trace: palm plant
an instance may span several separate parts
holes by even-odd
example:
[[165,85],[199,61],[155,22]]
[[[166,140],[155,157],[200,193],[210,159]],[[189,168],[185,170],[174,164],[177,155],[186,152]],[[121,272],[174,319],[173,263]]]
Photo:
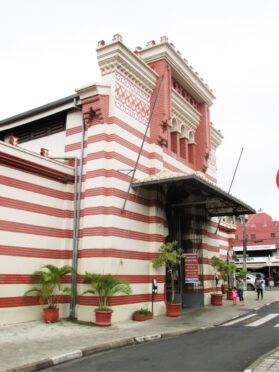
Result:
[[168,242],[160,246],[159,251],[161,253],[157,258],[152,260],[153,266],[155,269],[161,267],[165,265],[171,277],[171,299],[170,303],[175,303],[175,294],[174,275],[174,271],[179,263],[181,262],[181,259],[183,255],[183,250],[180,248],[176,248],[176,247],[178,243],[177,241],[172,241],[174,242]]
[[65,265],[60,268],[50,264],[48,265],[44,265],[41,270],[35,271],[32,275],[31,282],[38,285],[25,292],[24,297],[33,292],[37,298],[38,297],[41,305],[47,303],[48,307],[53,309],[57,307],[57,305],[59,298],[59,293],[67,293],[73,296],[73,290],[70,288],[62,288],[61,280],[65,275],[70,274],[75,274],[74,270],[71,266]]
[[218,273],[220,273],[222,278],[225,283],[226,281],[230,283],[230,278],[231,276],[235,271],[237,267],[235,264],[227,262],[215,256],[213,256],[212,259],[212,266],[215,270],[216,274],[216,291],[217,293],[218,277]]
[[86,272],[83,282],[91,285],[92,289],[87,290],[82,293],[82,295],[88,293],[93,294],[97,294],[99,302],[99,306],[96,310],[105,311],[110,311],[109,304],[110,297],[118,293],[121,293],[129,295],[131,293],[131,289],[130,285],[127,281],[120,279],[115,276],[111,274],[103,275],[105,274],[98,274]]

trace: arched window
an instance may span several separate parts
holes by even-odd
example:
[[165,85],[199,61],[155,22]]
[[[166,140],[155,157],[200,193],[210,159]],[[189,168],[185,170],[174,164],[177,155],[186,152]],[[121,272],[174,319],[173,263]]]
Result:
[[178,123],[176,118],[174,116],[171,121],[171,127],[170,131],[171,131],[170,135],[171,145],[171,151],[175,153],[177,153],[178,145]]

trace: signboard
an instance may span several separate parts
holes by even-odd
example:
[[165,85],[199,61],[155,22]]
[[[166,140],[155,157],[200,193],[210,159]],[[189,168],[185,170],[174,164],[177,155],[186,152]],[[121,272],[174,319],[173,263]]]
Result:
[[[264,257],[247,257],[246,260],[247,263],[267,263],[265,264],[270,265],[273,263],[279,262],[279,256],[273,256],[269,258],[266,256]],[[233,261],[236,263],[242,263],[243,261],[243,257],[238,257]]]
[[198,261],[198,255],[196,254],[186,254],[184,255],[185,273],[185,283],[189,284],[190,283],[197,283],[199,282]]
[[[265,250],[274,250],[276,249],[276,245],[274,244],[270,244],[272,245],[259,245],[247,246],[246,250],[248,251]],[[243,251],[243,247],[241,246],[237,246],[239,247],[233,247],[233,250],[237,252],[242,251]]]

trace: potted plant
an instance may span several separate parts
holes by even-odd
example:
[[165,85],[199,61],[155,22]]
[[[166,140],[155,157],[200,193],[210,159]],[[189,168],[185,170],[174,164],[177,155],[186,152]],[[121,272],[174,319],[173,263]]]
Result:
[[[230,280],[231,276],[236,269],[236,265],[233,264],[225,261],[213,255],[212,260],[212,266],[215,270],[215,276],[216,288],[215,292],[211,296],[211,303],[214,305],[222,305],[222,295],[218,293],[218,285],[219,279],[218,277],[220,274],[224,282],[223,286],[227,285],[229,282],[229,286],[226,292],[227,292],[227,299],[232,299],[232,293],[231,289]],[[222,290],[222,285],[221,288]]]
[[73,292],[71,288],[62,288],[61,280],[65,275],[70,274],[74,274],[74,270],[71,266],[65,265],[60,268],[50,264],[48,265],[44,265],[41,270],[35,271],[32,275],[31,282],[37,285],[24,293],[24,297],[31,293],[35,293],[35,296],[39,298],[39,303],[42,305],[48,304],[46,308],[43,308],[43,312],[42,316],[43,320],[47,323],[52,323],[58,321],[59,317],[59,309],[57,306],[61,293],[66,293],[72,296]]
[[92,289],[87,290],[82,293],[82,295],[89,293],[92,294],[97,294],[99,303],[99,306],[95,310],[96,320],[95,324],[99,326],[111,326],[111,317],[113,310],[109,306],[109,301],[112,296],[118,293],[121,293],[129,295],[131,293],[131,289],[130,285],[127,281],[120,279],[113,275],[109,274],[105,275],[86,272],[83,282],[91,285]]
[[154,318],[153,317],[153,312],[146,308],[141,308],[140,310],[136,310],[133,315],[133,319],[136,321],[143,321]]
[[211,296],[211,304],[214,305],[222,305],[222,303],[223,295],[219,293],[218,292],[219,274],[220,275],[223,269],[225,262],[219,258],[215,256],[213,256],[212,259],[212,267],[214,268],[215,274],[214,272],[215,289],[215,293],[212,293]]
[[174,241],[172,242],[168,242],[161,245],[159,249],[160,255],[156,258],[152,260],[153,266],[155,269],[160,267],[165,266],[170,274],[171,280],[171,300],[166,303],[167,311],[167,316],[179,316],[180,312],[181,304],[176,302],[175,297],[174,272],[178,264],[180,264],[183,253],[183,250],[180,248],[176,248],[178,241]]

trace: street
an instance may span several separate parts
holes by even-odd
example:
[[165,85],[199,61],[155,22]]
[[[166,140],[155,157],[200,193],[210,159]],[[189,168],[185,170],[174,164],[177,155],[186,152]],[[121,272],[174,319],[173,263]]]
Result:
[[213,328],[155,342],[136,345],[84,358],[48,369],[48,371],[158,371],[242,371],[261,356],[279,345],[278,337],[279,333],[279,304],[275,304],[253,312],[238,319]]

